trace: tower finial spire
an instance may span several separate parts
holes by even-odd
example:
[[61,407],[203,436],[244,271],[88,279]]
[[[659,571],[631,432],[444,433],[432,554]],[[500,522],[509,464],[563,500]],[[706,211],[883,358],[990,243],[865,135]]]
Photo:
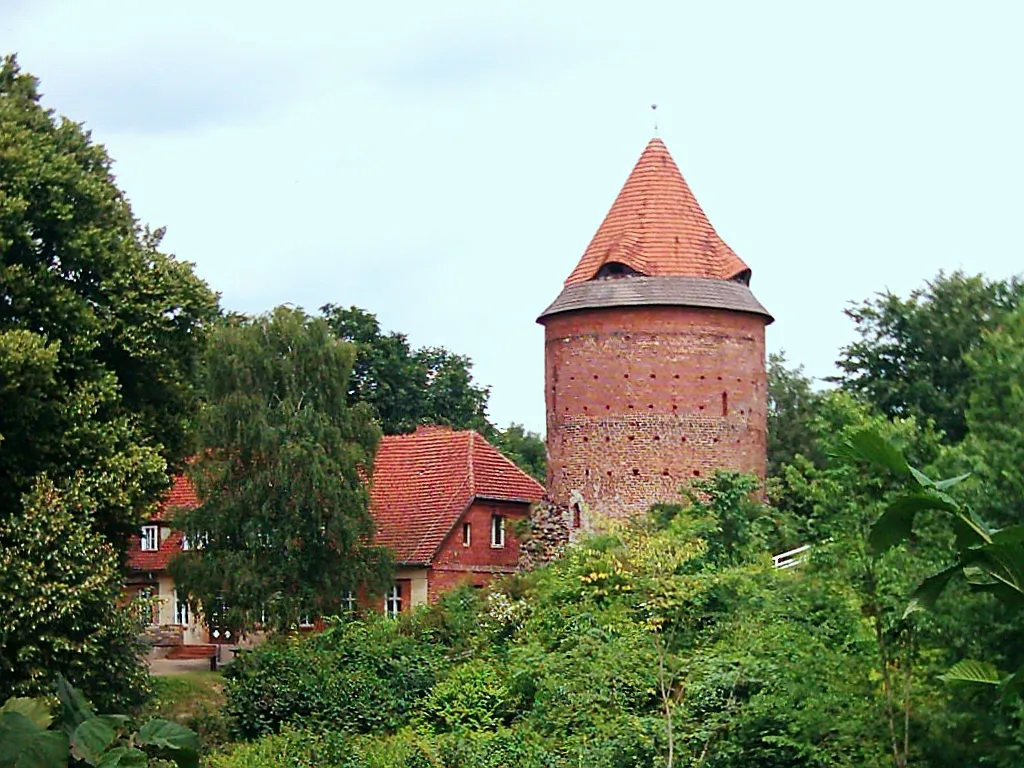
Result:
[[656,111],[658,106],[655,102],[651,104],[651,109],[654,114],[654,135],[657,136],[658,134],[658,128],[657,115]]

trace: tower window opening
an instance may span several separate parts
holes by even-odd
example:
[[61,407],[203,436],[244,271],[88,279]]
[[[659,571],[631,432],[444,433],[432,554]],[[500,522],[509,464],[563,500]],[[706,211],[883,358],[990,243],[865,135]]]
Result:
[[643,276],[641,273],[625,264],[620,262],[610,261],[601,266],[594,279],[612,279],[625,278],[635,276]]
[[581,511],[579,503],[574,503],[572,507],[573,520],[572,521],[572,526],[575,530],[581,527]]
[[634,468],[631,473],[635,476],[639,476],[640,475],[640,471],[638,468]]
[[728,396],[727,392],[723,391],[722,394],[722,416],[724,417],[728,415]]

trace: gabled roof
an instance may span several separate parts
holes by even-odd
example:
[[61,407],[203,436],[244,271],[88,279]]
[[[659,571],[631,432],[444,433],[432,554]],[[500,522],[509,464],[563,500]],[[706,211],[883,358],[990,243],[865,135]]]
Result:
[[374,467],[371,495],[371,508],[377,528],[375,543],[392,548],[399,563],[426,564],[430,562],[460,517],[475,498],[530,503],[538,501],[544,496],[544,488],[503,455],[480,435],[472,431],[456,431],[443,427],[420,427],[414,434],[383,437],[379,447]]
[[160,521],[168,521],[178,509],[192,509],[199,506],[199,501],[191,484],[184,475],[175,475],[172,479],[172,485],[165,497],[159,504],[152,519]]
[[719,236],[707,218],[664,144],[659,138],[654,138],[648,144],[578,264],[565,282],[566,286],[592,280],[605,263],[618,262],[646,276],[676,276],[727,280],[749,276],[749,268]]

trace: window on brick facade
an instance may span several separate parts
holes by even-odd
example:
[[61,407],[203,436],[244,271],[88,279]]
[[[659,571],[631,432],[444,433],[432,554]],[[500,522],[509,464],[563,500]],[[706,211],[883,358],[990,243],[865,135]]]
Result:
[[300,614],[298,622],[300,627],[308,628],[314,626],[312,618],[310,614]]
[[494,548],[503,548],[505,545],[505,533],[504,518],[499,514],[493,514],[491,520],[491,546]]
[[159,548],[159,527],[154,525],[148,525],[142,527],[140,547],[142,551],[157,551]]
[[396,617],[401,613],[402,607],[402,603],[401,590],[399,584],[394,584],[385,597],[384,604],[385,614],[389,617]]
[[471,524],[468,522],[464,522],[462,526],[462,545],[465,547],[469,547],[471,544]]
[[342,605],[344,611],[348,613],[355,613],[357,606],[357,601],[355,593],[351,590],[349,590],[343,594]]

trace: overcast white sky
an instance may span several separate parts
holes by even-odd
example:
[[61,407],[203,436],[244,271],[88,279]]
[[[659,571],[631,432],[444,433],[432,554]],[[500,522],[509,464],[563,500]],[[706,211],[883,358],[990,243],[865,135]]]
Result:
[[259,312],[286,301],[312,310],[327,302],[364,307],[417,345],[441,345],[474,359],[476,379],[492,387],[491,418],[543,430],[543,333],[535,318],[560,290],[652,133],[651,102],[659,103],[660,133],[718,232],[753,269],[752,289],[777,320],[768,330],[768,344],[818,376],[830,375],[838,348],[853,336],[842,307],[886,288],[904,294],[941,270],[963,269],[1002,278],[1024,270],[1021,227],[1024,169],[1022,99],[1024,2],[820,2],[593,2],[259,2],[0,0],[0,52],[18,52],[22,68],[40,77],[47,104],[88,126],[116,160],[115,170],[141,221],[168,228],[165,247],[193,263],[233,310]]

